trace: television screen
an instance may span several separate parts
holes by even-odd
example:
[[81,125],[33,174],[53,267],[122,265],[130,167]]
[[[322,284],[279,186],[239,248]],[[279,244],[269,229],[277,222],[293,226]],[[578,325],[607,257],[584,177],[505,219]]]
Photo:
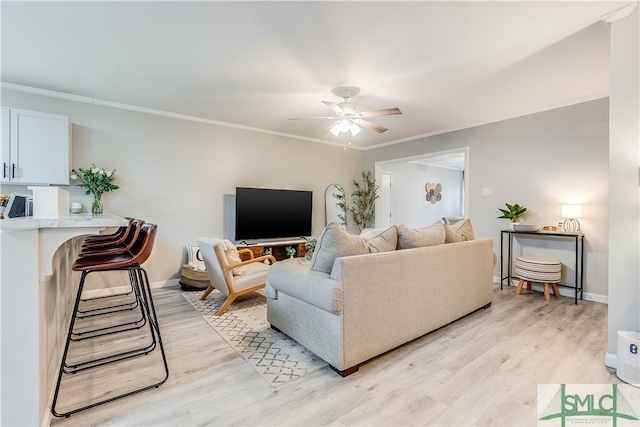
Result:
[[236,187],[235,240],[240,241],[250,239],[297,238],[311,235],[312,229],[312,191],[304,191],[271,189]]

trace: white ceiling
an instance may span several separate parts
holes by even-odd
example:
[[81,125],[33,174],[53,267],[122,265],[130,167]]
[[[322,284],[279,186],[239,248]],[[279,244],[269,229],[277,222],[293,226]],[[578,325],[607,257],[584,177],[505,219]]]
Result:
[[233,124],[332,143],[346,141],[325,131],[330,121],[318,120],[289,121],[290,117],[332,115],[321,100],[341,102],[331,91],[336,86],[356,86],[362,89],[352,101],[362,110],[399,107],[404,115],[370,119],[390,130],[380,135],[367,130],[349,139],[355,147],[372,147],[600,97],[608,95],[609,32],[599,17],[630,2],[596,1],[527,2],[513,1],[311,2],[88,2],[1,2],[2,44],[1,80],[6,88],[19,85]]

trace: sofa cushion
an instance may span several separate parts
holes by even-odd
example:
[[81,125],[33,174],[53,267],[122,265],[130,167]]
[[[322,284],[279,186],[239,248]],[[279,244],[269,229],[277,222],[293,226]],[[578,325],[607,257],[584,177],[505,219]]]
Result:
[[272,299],[278,299],[278,291],[298,299],[334,314],[341,314],[343,306],[343,291],[341,282],[331,279],[327,274],[310,270],[309,265],[301,264],[298,258],[276,262],[269,270],[267,277],[267,296]]
[[445,234],[445,243],[452,243],[471,240],[474,240],[475,238],[472,226],[470,219],[467,219],[457,222],[453,225],[444,224]]
[[398,243],[399,249],[417,248],[442,244],[445,242],[445,233],[444,224],[439,221],[426,228],[410,229],[402,224],[397,227],[398,231]]
[[398,234],[397,227],[394,225],[387,229],[371,229],[361,232],[360,237],[364,239],[371,253],[386,252],[396,250],[398,238]]
[[354,235],[344,230],[336,222],[330,222],[325,228],[317,240],[311,263],[311,270],[327,273],[331,272],[335,259],[339,257],[363,254],[369,253],[369,249],[364,239],[357,235]]

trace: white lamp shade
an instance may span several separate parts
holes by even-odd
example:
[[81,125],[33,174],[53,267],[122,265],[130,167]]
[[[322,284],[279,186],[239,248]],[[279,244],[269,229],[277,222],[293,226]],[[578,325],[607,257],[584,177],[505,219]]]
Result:
[[349,121],[346,119],[342,119],[339,125],[340,131],[345,132],[349,131],[350,125]]
[[331,126],[330,131],[334,136],[338,136],[340,133],[340,122],[336,122],[335,124]]
[[565,218],[581,218],[582,216],[582,205],[562,205],[562,217]]
[[352,123],[350,127],[350,131],[353,136],[356,136],[361,130],[361,128],[357,125],[354,123]]

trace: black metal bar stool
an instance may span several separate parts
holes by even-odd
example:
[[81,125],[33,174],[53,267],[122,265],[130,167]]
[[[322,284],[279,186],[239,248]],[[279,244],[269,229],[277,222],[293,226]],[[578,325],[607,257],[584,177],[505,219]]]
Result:
[[[144,223],[140,228],[137,238],[127,251],[115,253],[97,253],[91,256],[78,258],[72,267],[73,271],[81,271],[82,273],[72,314],[55,389],[51,412],[55,417],[68,417],[72,414],[153,388],[157,388],[167,380],[169,372],[147,274],[141,266],[151,254],[155,238],[157,228],[155,224]],[[99,328],[91,330],[91,334],[83,339],[90,339],[108,335],[114,335],[142,328],[145,324],[149,324],[149,334],[150,342],[138,348],[125,350],[78,362],[68,362],[70,342],[77,340],[78,331],[74,331],[78,319],[78,309],[82,300],[81,296],[87,276],[93,273],[102,273],[110,271],[127,271],[144,323],[136,327],[131,327],[122,322],[116,327]],[[63,376],[150,354],[157,349],[161,352],[164,374],[162,379],[152,384],[141,386],[115,396],[102,399],[84,406],[61,413],[56,410],[62,380]],[[121,313],[104,313],[117,317]]]

